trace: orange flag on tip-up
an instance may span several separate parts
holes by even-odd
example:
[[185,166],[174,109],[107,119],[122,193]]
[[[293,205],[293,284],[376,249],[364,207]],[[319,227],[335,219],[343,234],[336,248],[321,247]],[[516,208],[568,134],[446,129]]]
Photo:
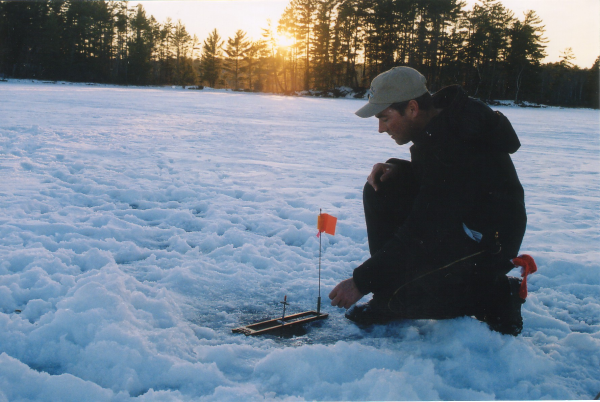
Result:
[[319,232],[319,236],[323,232],[331,235],[335,235],[335,231],[337,220],[337,218],[328,214],[320,214],[318,217],[318,221],[317,225]]

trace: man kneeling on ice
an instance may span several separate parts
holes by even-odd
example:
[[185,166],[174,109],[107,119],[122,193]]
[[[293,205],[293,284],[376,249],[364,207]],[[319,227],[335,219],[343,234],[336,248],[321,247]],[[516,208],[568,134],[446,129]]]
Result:
[[508,119],[479,101],[467,96],[460,86],[449,86],[432,95],[427,91],[425,77],[415,70],[407,67],[397,67],[379,75],[373,80],[369,102],[355,113],[362,118],[374,116],[379,120],[379,133],[387,132],[399,146],[411,142],[411,161],[393,159],[374,165],[364,188],[363,199],[371,258],[355,269],[352,277],[341,282],[330,293],[332,305],[348,309],[368,293],[373,293],[372,300],[347,311],[346,318],[361,324],[383,323],[397,319],[443,319],[473,315],[501,333],[516,335],[522,330],[521,304],[525,301],[518,296],[520,279],[506,276],[513,266],[511,259],[516,257],[525,232],[526,218],[523,190],[510,157],[521,145]]

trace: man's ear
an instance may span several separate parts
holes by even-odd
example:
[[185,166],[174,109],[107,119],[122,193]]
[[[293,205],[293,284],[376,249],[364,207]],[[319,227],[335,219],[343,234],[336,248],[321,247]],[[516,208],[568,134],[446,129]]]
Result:
[[410,118],[416,118],[419,112],[419,106],[416,100],[412,99],[414,100],[410,100],[405,110],[406,111],[405,113],[409,115]]

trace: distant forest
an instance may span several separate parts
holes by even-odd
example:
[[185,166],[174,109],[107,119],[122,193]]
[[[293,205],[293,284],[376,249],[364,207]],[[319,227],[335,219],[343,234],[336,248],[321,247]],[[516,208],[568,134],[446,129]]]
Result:
[[[201,85],[239,90],[290,94],[310,90],[317,94],[340,94],[340,87],[349,87],[362,94],[376,75],[394,66],[405,65],[418,69],[426,76],[430,90],[434,91],[446,85],[458,83],[471,95],[487,101],[506,100],[578,107],[599,107],[599,56],[591,68],[580,68],[573,64],[574,56],[571,49],[565,49],[559,62],[542,64],[545,55],[544,22],[531,10],[518,18],[498,0],[479,0],[472,10],[466,10],[466,3],[455,0],[291,0],[276,26],[267,21],[261,38],[255,40],[239,29],[232,38],[222,39],[216,28],[203,41],[189,34],[183,24],[169,19],[162,23],[147,15],[142,5],[132,7],[125,1],[0,1],[0,76],[9,77],[136,85]],[[290,46],[280,46],[277,40],[281,35],[290,38]]]

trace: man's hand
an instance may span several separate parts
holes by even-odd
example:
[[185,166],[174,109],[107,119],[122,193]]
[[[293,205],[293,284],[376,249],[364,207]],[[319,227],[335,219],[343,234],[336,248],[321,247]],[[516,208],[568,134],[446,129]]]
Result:
[[331,305],[334,306],[342,307],[348,309],[350,307],[364,296],[356,287],[356,286],[352,277],[341,282],[330,292],[329,297],[332,300]]
[[367,179],[368,183],[377,191],[379,187],[379,184],[389,179],[394,177],[397,173],[397,169],[394,164],[386,163],[378,163],[373,166],[373,168],[371,172]]

